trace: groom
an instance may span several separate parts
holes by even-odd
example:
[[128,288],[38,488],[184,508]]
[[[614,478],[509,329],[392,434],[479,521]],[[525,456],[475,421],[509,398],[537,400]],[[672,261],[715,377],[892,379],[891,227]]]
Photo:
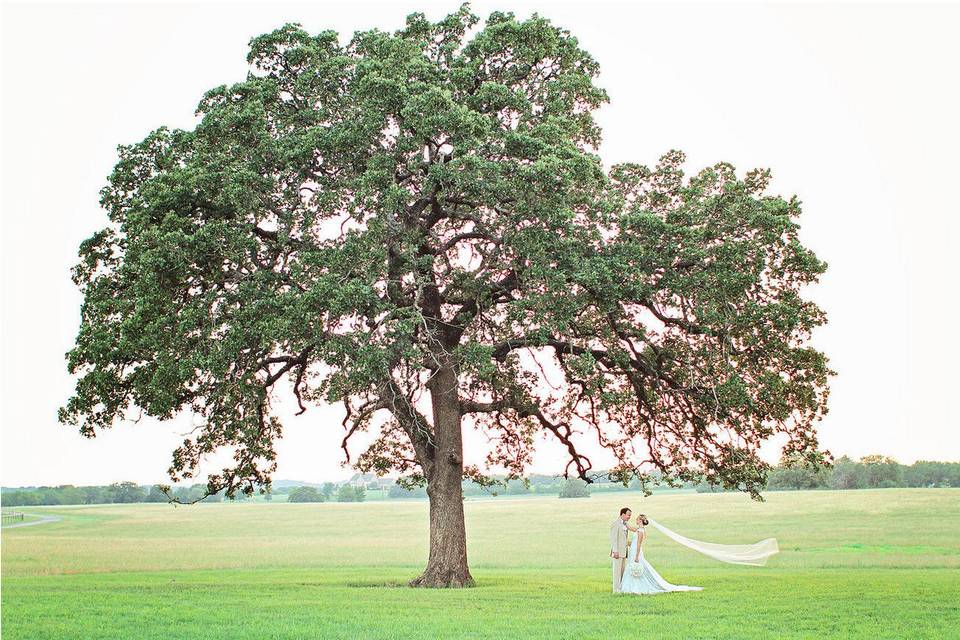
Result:
[[627,550],[628,523],[633,512],[627,507],[620,509],[620,515],[611,523],[610,532],[610,555],[612,562],[613,593],[621,592],[621,581],[626,566]]

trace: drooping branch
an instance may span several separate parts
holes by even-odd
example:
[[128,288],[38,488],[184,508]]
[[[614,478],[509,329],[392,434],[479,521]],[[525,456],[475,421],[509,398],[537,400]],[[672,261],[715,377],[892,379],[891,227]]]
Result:
[[385,400],[379,398],[375,399],[369,400],[362,405],[355,414],[349,398],[345,398],[343,402],[345,409],[345,416],[342,423],[346,433],[341,443],[341,447],[344,452],[346,462],[350,463],[350,455],[348,447],[349,439],[359,430],[366,426],[371,416],[378,410],[391,408],[391,404]]
[[418,460],[425,471],[429,471],[435,456],[435,445],[431,426],[427,420],[395,382],[391,379],[388,383],[384,392],[385,401],[392,414],[410,438]]
[[476,413],[495,413],[514,412],[518,418],[523,419],[532,417],[536,419],[544,429],[552,433],[566,448],[570,459],[565,469],[565,475],[569,472],[570,466],[575,466],[578,477],[588,482],[593,482],[588,473],[593,466],[588,457],[578,451],[576,446],[572,439],[573,432],[569,424],[563,423],[558,424],[550,420],[533,401],[522,403],[514,400],[506,399],[489,402],[480,402],[468,399],[460,399],[461,412],[465,414]]

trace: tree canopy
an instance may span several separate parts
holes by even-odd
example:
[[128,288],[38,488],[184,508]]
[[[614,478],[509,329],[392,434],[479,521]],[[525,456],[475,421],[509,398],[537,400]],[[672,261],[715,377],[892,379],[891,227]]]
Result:
[[[826,321],[823,311],[800,295],[827,267],[798,240],[800,200],[767,194],[771,172],[759,169],[740,175],[724,161],[685,177],[683,153],[670,150],[652,167],[629,163],[605,169],[597,150],[602,136],[593,114],[609,97],[595,82],[600,67],[571,34],[538,15],[519,21],[511,12],[492,12],[482,26],[466,5],[435,24],[417,12],[395,33],[368,29],[342,45],[334,30],[312,35],[293,23],[250,41],[248,78],[209,90],[198,105],[195,130],[158,128],[139,143],[119,147],[119,160],[101,196],[110,224],[82,244],[74,278],[84,293],[81,330],[67,360],[78,386],[59,416],[90,437],[136,408],[164,420],[189,410],[203,423],[174,453],[169,475],[175,481],[193,474],[203,457],[223,447],[235,452],[234,463],[209,479],[209,489],[250,492],[269,481],[282,428],[272,409],[278,392],[289,387],[302,412],[312,403],[343,403],[346,452],[352,435],[370,429],[375,443],[353,460],[362,471],[398,471],[415,484],[442,472],[481,480],[490,465],[520,476],[542,431],[557,439],[569,454],[568,473],[588,480],[593,466],[582,444],[595,441],[610,451],[624,477],[651,471],[681,479],[700,477],[757,494],[769,466],[756,454],[761,443],[780,434],[787,453],[815,464],[822,460],[814,425],[827,409],[828,358],[807,344],[812,329]],[[460,420],[492,436],[484,465],[463,465]]]

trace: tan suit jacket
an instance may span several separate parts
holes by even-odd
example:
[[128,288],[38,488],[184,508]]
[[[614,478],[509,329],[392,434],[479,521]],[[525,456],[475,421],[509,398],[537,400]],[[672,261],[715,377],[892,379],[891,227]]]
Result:
[[627,553],[627,540],[628,536],[626,526],[622,519],[618,518],[611,523],[610,532],[610,549],[611,553],[616,552],[620,558],[625,558]]
[[[627,529],[626,525],[622,519],[618,518],[611,523],[610,530],[610,552],[612,560],[612,588],[614,593],[619,593],[621,590],[621,582],[627,561]],[[614,552],[619,557],[613,558]]]

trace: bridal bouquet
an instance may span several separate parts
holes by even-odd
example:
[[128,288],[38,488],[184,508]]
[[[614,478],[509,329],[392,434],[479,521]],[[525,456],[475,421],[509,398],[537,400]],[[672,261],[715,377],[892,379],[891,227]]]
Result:
[[629,570],[631,575],[636,578],[642,577],[643,570],[642,565],[638,562],[632,561],[629,566]]

